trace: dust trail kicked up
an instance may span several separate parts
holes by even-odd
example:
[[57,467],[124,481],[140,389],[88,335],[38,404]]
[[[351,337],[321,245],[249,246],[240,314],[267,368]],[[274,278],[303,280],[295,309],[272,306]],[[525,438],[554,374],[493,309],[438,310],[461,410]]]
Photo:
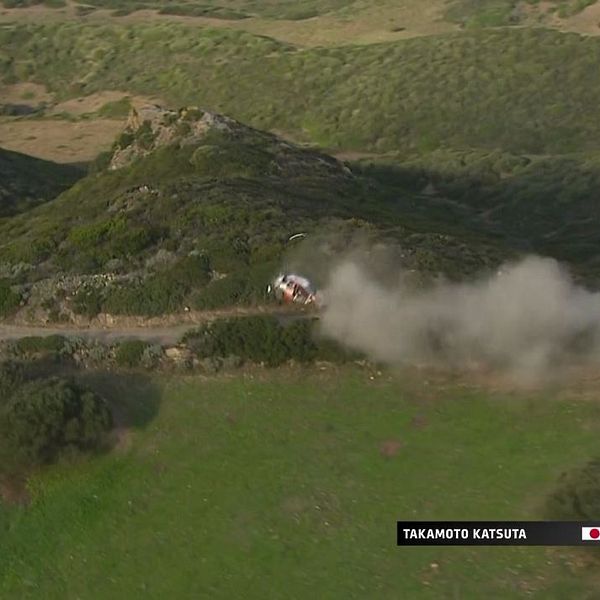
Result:
[[342,262],[332,269],[328,284],[324,292],[326,303],[322,320],[322,333],[352,348],[365,352],[372,359],[391,364],[415,364],[432,363],[461,368],[485,365],[506,370],[520,377],[531,378],[540,376],[573,360],[600,360],[600,295],[574,285],[566,271],[553,259],[529,257],[520,262],[504,266],[498,274],[465,284],[438,284],[418,291],[402,283],[402,277],[394,276],[399,283],[390,288],[375,281],[355,259]]

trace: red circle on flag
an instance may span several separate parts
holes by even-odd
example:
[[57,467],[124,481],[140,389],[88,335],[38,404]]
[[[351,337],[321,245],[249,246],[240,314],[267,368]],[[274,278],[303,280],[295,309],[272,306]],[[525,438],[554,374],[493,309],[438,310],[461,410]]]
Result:
[[598,539],[600,536],[600,529],[596,528],[592,528],[590,531],[590,537],[593,539]]

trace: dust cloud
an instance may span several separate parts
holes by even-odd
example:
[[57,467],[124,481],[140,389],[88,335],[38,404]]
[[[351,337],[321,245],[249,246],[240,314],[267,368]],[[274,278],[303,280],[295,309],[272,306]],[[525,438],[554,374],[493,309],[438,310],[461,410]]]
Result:
[[498,272],[467,283],[433,283],[424,289],[406,284],[402,272],[397,269],[389,273],[387,278],[376,277],[360,262],[353,258],[341,261],[331,269],[323,294],[325,301],[321,322],[322,333],[351,348],[362,351],[372,359],[389,364],[433,364],[461,369],[488,367],[505,371],[519,378],[531,380],[549,374],[574,361],[600,361],[600,295],[575,285],[566,271],[553,259],[530,256],[518,262],[505,265]]

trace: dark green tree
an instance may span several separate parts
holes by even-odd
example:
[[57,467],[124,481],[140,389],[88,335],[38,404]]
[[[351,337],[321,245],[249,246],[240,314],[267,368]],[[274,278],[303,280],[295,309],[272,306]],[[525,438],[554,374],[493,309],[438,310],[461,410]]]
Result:
[[57,378],[28,382],[17,389],[0,410],[0,457],[5,469],[29,467],[53,462],[66,450],[89,451],[100,447],[112,425],[111,413],[105,400],[93,392],[83,388],[71,381]]

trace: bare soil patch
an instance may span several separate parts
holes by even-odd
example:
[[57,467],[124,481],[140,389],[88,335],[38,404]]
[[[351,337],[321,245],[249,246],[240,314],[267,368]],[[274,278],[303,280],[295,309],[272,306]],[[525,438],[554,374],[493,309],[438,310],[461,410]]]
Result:
[[560,28],[566,31],[571,31],[591,35],[600,35],[600,3],[597,3],[590,6],[585,9],[580,13],[573,16],[563,21]]
[[132,96],[126,92],[115,90],[106,90],[82,97],[66,100],[55,105],[48,114],[56,114],[67,113],[74,116],[80,116],[85,114],[97,112],[106,104],[110,102],[115,102],[127,97],[133,107],[138,108],[148,104],[162,104],[161,100],[155,97]]
[[26,479],[18,477],[13,477],[9,479],[7,478],[0,479],[0,499],[10,506],[27,506],[30,502],[31,499],[26,484]]
[[118,133],[123,129],[124,120],[108,119],[87,120],[74,122],[66,120],[54,119],[41,120],[33,119],[0,119],[0,147],[10,150],[27,154],[36,157],[61,163],[74,163],[91,161],[101,152],[109,149]]

